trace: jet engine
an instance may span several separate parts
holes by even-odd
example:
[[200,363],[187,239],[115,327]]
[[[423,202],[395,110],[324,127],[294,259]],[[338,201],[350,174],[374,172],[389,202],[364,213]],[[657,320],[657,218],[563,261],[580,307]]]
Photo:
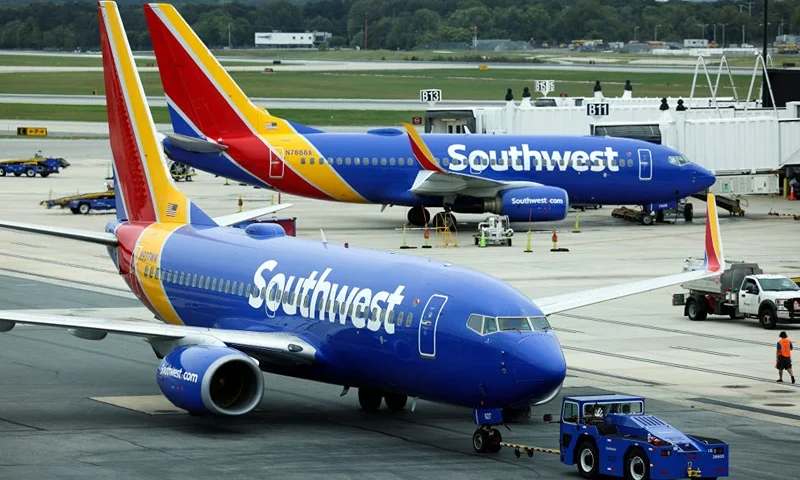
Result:
[[563,220],[567,216],[569,205],[567,192],[561,188],[544,186],[514,188],[502,191],[494,197],[482,198],[458,198],[452,208],[455,213],[492,213],[502,215],[508,215],[511,222],[528,222],[557,221]]
[[195,414],[240,415],[250,412],[260,404],[264,393],[263,375],[255,360],[238,350],[223,346],[201,345],[177,347],[165,356],[160,362],[157,373],[157,382],[160,389],[167,399],[176,406]]

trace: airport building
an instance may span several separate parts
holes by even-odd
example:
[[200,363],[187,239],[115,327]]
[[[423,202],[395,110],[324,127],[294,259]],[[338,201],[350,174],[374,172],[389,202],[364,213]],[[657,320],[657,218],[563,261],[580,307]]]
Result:
[[259,48],[278,49],[311,49],[316,48],[322,43],[329,39],[332,34],[328,32],[315,32],[259,32],[255,33],[255,47]]

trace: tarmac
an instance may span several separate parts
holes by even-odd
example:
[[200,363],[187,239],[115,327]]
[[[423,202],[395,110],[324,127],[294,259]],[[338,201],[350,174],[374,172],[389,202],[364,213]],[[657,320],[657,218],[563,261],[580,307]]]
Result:
[[[160,394],[154,378],[158,360],[143,340],[111,335],[102,341],[81,340],[55,328],[19,326],[0,338],[0,478],[28,479],[187,478],[351,478],[410,479],[424,478],[505,479],[512,475],[522,478],[578,479],[576,468],[563,466],[556,455],[541,453],[517,459],[508,448],[495,455],[476,455],[471,448],[471,411],[420,401],[414,412],[367,414],[359,410],[355,391],[341,398],[339,387],[271,375],[266,376],[267,393],[258,411],[243,418],[194,418],[170,405]],[[774,353],[779,330],[786,330],[791,338],[800,338],[800,326],[782,326],[776,330],[763,330],[756,321],[715,317],[691,323],[671,301],[671,294],[684,292],[679,285],[551,316],[567,360],[568,375],[563,395],[614,392],[645,396],[649,412],[687,433],[719,438],[730,444],[732,479],[796,478],[797,429],[800,425],[800,385],[775,384]],[[281,200],[295,205],[279,214],[297,218],[298,236],[335,241],[447,260],[493,274],[534,298],[680,272],[686,257],[703,257],[705,204],[695,200],[695,221],[646,227],[610,217],[610,207],[580,212],[579,233],[574,233],[575,212],[562,222],[534,225],[531,236],[532,253],[524,253],[528,224],[515,225],[514,246],[475,248],[471,236],[483,215],[459,215],[458,246],[444,246],[443,239],[431,233],[431,249],[400,249],[405,208],[341,204],[281,195]],[[0,308],[115,318],[153,319],[126,289],[102,246],[0,230]],[[0,150],[7,159],[36,152],[65,157],[73,165],[50,178],[0,177],[0,218],[99,231],[114,214],[73,215],[67,210],[44,208],[38,202],[64,195],[102,191],[111,160],[107,140],[0,140]],[[767,272],[800,276],[800,262],[796,258],[796,236],[800,223],[787,216],[773,217],[767,212],[800,213],[800,202],[753,195],[743,217],[720,216],[725,258],[756,262]],[[240,194],[247,210],[277,201],[277,195],[200,172],[192,182],[178,182],[178,186],[212,216],[235,212]],[[505,441],[557,449],[558,423],[543,423],[542,414],[557,416],[561,398],[534,410],[531,419],[503,431]],[[407,244],[419,248],[424,240],[420,229],[407,229]],[[552,228],[557,228],[559,245],[570,252],[550,253]]]

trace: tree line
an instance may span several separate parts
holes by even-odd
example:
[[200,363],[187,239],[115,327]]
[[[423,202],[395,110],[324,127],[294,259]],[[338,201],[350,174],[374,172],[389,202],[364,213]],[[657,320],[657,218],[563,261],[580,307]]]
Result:
[[[681,1],[659,2],[652,0],[293,0],[180,0],[173,3],[206,44],[213,47],[227,46],[229,41],[234,48],[254,47],[254,32],[285,31],[327,31],[333,34],[325,47],[364,47],[365,41],[368,49],[408,50],[429,48],[443,42],[470,43],[476,31],[478,39],[506,39],[555,45],[578,39],[602,39],[606,42],[639,40],[682,41],[686,38],[706,38],[720,43],[724,34],[727,43],[742,43],[742,31],[745,43],[760,44],[763,30],[763,1],[726,0],[702,3]],[[0,49],[95,50],[99,48],[98,19],[95,0],[50,1],[5,0],[0,8]],[[769,42],[779,34],[800,34],[800,0],[769,0]],[[140,0],[117,0],[132,49],[149,50],[151,43]]]

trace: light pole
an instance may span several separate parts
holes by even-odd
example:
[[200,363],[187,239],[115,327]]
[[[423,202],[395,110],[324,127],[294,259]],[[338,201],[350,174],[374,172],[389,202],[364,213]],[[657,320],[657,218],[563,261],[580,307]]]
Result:
[[725,24],[721,24],[722,28],[722,48],[725,48],[725,28],[727,24],[726,22]]
[[710,24],[698,24],[696,25],[702,28],[702,37],[700,38],[706,39],[705,30],[705,28]]
[[654,35],[654,42],[657,41],[657,37],[658,27],[662,25],[661,24],[657,24],[656,26],[655,24]]
[[637,32],[640,27],[639,26],[635,26],[634,31],[634,41],[637,41]]
[[716,43],[716,37],[717,25],[715,22],[713,25],[713,42]]
[[229,42],[228,48],[230,49],[232,48],[231,35],[231,29],[232,23],[228,23],[227,27],[228,31],[228,38]]

